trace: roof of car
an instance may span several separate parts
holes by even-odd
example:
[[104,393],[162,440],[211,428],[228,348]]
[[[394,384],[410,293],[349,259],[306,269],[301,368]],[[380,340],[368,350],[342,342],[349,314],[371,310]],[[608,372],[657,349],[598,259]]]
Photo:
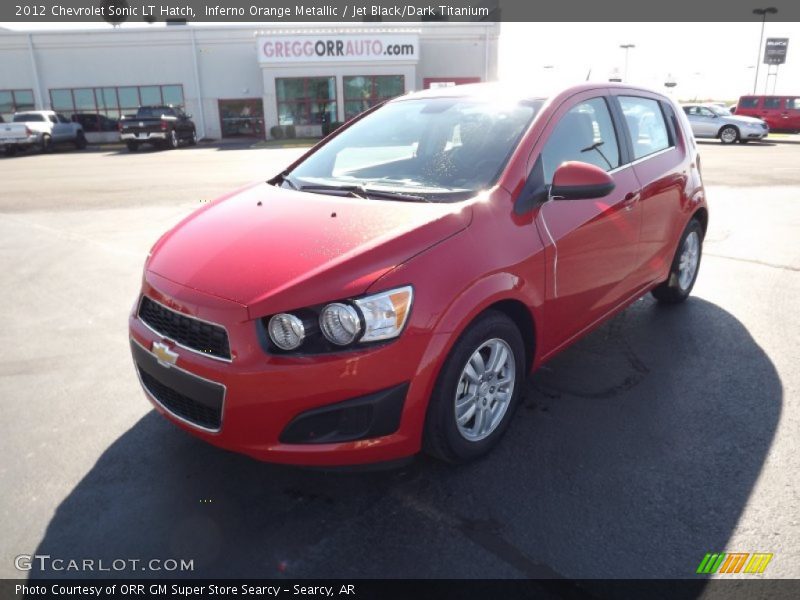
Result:
[[659,92],[638,86],[609,82],[589,82],[560,88],[554,93],[544,93],[538,92],[529,84],[510,82],[491,82],[459,85],[431,88],[409,93],[400,97],[396,100],[425,98],[450,97],[501,98],[506,101],[543,100],[566,93],[575,94],[583,91],[614,88],[640,90],[663,95]]

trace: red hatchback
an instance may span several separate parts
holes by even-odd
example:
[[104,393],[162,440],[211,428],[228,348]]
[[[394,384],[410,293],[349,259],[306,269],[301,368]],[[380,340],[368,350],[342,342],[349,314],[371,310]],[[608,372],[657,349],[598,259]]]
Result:
[[317,145],[275,178],[237,191],[192,214],[157,241],[145,265],[143,289],[130,317],[130,343],[137,373],[153,406],[178,426],[215,445],[274,462],[311,465],[359,464],[403,459],[425,450],[448,461],[466,461],[486,453],[506,431],[530,372],[649,290],[662,302],[679,303],[689,295],[697,275],[708,217],[697,151],[683,112],[663,95],[635,87],[585,84],[546,99],[488,83],[409,94],[366,112]]

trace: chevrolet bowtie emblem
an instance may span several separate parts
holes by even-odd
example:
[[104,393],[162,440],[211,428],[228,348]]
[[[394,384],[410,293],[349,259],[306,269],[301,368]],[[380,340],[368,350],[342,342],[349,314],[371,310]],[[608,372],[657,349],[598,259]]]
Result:
[[175,364],[178,358],[178,354],[170,349],[165,343],[155,341],[152,345],[152,352],[156,357],[159,363],[167,367]]

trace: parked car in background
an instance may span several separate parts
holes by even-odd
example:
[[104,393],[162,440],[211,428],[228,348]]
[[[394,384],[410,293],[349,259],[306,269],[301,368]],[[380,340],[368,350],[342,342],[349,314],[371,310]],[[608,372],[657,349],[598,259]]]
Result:
[[769,126],[770,130],[783,132],[800,133],[800,96],[751,95],[741,97],[737,103],[736,115],[756,117],[764,120]]
[[72,116],[72,121],[79,123],[85,132],[112,132],[118,130],[118,120],[109,118],[107,116],[95,113],[74,113]]
[[270,180],[236,191],[198,210],[160,238],[147,257],[140,294],[129,317],[129,340],[135,368],[147,397],[165,418],[209,443],[268,461],[321,466],[378,462],[408,458],[423,449],[449,462],[469,461],[487,453],[501,438],[523,396],[527,374],[649,291],[661,302],[675,304],[687,299],[697,277],[708,216],[697,150],[684,113],[666,96],[643,88],[606,84],[581,84],[549,97],[492,84],[436,88],[404,95],[355,117]]
[[0,129],[0,144],[7,155],[12,154],[18,151],[35,147],[42,152],[46,152],[55,144],[71,143],[78,149],[85,149],[87,142],[83,129],[79,124],[71,122],[61,114],[46,110],[44,111],[30,111],[20,112],[13,115],[11,124],[4,124]]
[[768,136],[769,130],[768,125],[760,119],[732,114],[725,108],[714,104],[683,104],[682,108],[688,118],[693,133],[696,138],[718,138],[724,144],[730,144],[738,142],[743,144],[753,140],[761,140]]
[[185,114],[180,108],[170,106],[143,106],[139,108],[134,116],[123,116],[119,122],[120,139],[127,144],[128,151],[135,152],[143,144],[148,143],[158,147],[173,149],[178,148],[182,141],[192,146],[197,143],[196,127],[190,116]]

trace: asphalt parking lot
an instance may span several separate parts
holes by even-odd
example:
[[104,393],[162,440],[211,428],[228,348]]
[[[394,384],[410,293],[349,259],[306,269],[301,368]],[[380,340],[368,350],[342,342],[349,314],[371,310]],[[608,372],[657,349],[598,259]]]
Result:
[[[774,552],[766,576],[800,578],[800,372],[797,343],[800,338],[800,144],[753,144],[728,148],[711,141],[700,146],[712,217],[694,297],[681,307],[661,308],[648,296],[551,362],[529,380],[526,399],[502,445],[484,461],[456,468],[423,458],[400,470],[374,473],[333,473],[272,466],[207,446],[173,427],[151,410],[136,380],[128,351],[127,316],[138,291],[144,257],[157,236],[191,210],[236,186],[273,175],[302,150],[201,147],[168,152],[74,151],[0,159],[0,389],[3,417],[0,423],[0,516],[0,578],[19,577],[13,558],[23,553],[82,559],[193,558],[198,578],[229,577],[691,577],[705,552]],[[35,577],[79,574],[44,572]]]

